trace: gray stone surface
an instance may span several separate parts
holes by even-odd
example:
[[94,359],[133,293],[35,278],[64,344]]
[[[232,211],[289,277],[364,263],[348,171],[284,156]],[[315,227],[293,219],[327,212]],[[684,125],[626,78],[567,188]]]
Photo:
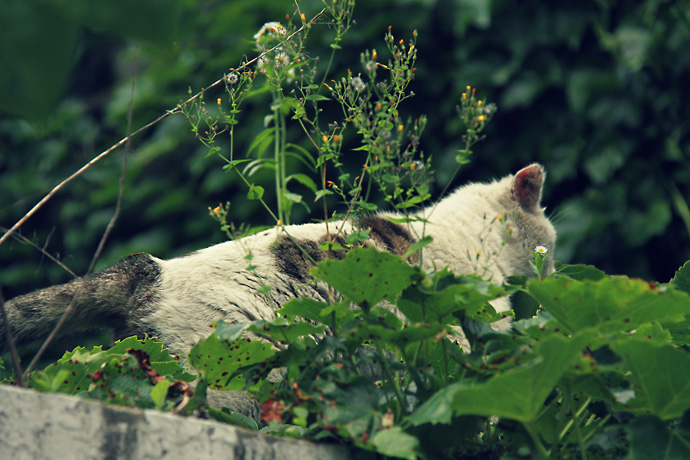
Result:
[[177,459],[252,460],[257,459],[342,460],[355,458],[348,450],[335,446],[319,445],[300,440],[282,439],[210,421],[183,417],[151,410],[136,410],[103,405],[75,397],[53,394],[46,394],[0,384],[0,460],[71,460],[92,459],[97,460]]

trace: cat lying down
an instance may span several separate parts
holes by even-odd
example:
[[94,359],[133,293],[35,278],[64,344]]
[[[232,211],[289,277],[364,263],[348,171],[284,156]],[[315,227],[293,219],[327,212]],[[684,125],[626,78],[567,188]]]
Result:
[[[388,217],[402,217],[393,213],[382,213],[355,220],[328,222],[328,233],[324,222],[273,228],[239,240],[222,243],[172,260],[163,260],[147,254],[134,255],[101,272],[14,298],[5,304],[9,325],[16,342],[20,344],[40,340],[49,334],[76,294],[77,298],[74,308],[59,332],[60,336],[74,336],[84,331],[105,328],[113,329],[115,339],[147,334],[160,340],[175,354],[185,354],[197,341],[211,334],[210,325],[217,320],[245,322],[257,319],[273,319],[275,310],[296,296],[309,296],[326,302],[328,296],[324,286],[311,281],[309,269],[313,264],[305,252],[315,261],[326,259],[326,253],[317,248],[324,240],[337,234],[343,236],[363,228],[371,229],[367,244],[383,251],[404,254],[410,245],[425,235],[430,235],[434,241],[424,248],[423,265],[427,271],[447,267],[457,274],[475,273],[481,266],[482,273],[498,285],[511,275],[533,275],[530,264],[535,246],[544,246],[548,251],[543,274],[553,273],[553,255],[556,233],[540,206],[545,173],[541,165],[533,164],[500,180],[487,183],[474,183],[461,187],[436,204],[418,212],[427,222],[393,223]],[[252,415],[256,409],[244,398],[238,397],[231,408]],[[510,309],[509,299],[498,299],[493,305],[499,312]],[[253,255],[252,263],[258,269],[248,272],[246,256],[249,252]],[[0,350],[6,346],[5,328],[0,326]],[[257,291],[262,284],[272,286],[266,295]],[[495,225],[497,215],[507,225]]]

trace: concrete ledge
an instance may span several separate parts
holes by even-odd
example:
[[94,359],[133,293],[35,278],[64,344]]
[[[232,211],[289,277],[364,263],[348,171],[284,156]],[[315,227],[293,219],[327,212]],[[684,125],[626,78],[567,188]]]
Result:
[[0,384],[0,459],[27,460],[76,460],[199,459],[233,459],[252,460],[256,459],[349,460],[355,458],[347,449],[337,446],[318,445],[306,441],[278,438],[210,421],[183,417],[151,410],[138,410],[103,405],[76,397],[56,394],[46,394]]

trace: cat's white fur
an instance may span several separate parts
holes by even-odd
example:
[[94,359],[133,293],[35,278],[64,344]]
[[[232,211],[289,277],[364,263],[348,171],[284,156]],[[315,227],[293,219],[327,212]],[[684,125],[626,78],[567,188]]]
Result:
[[[431,235],[434,241],[422,250],[423,268],[430,270],[448,267],[456,274],[478,273],[491,278],[492,282],[500,283],[511,274],[533,274],[529,262],[537,244],[549,250],[545,272],[552,272],[555,231],[539,204],[545,175],[542,166],[534,164],[498,181],[470,184],[460,188],[438,203],[417,213],[426,220],[397,225],[387,219],[394,213],[384,213],[356,221],[330,222],[328,234],[324,222],[274,228],[249,237],[216,245],[182,257],[164,260],[147,255],[134,256],[100,273],[15,298],[6,304],[10,326],[19,342],[26,342],[46,335],[78,291],[76,308],[61,331],[64,335],[95,327],[113,327],[117,338],[147,333],[160,339],[176,354],[186,353],[192,345],[212,332],[210,325],[217,320],[244,322],[260,318],[272,319],[277,308],[298,295],[306,295],[322,300],[328,299],[324,286],[313,282],[308,275],[309,260],[302,255],[304,248],[315,257],[322,257],[317,244],[330,236],[347,234],[363,227],[372,226],[372,236],[368,244],[402,255],[410,244],[425,235]],[[499,310],[509,309],[508,299],[500,299],[494,306]],[[267,295],[257,292],[262,284],[273,287]],[[0,327],[0,348],[5,342],[4,327]],[[255,271],[246,270],[249,264],[257,266]],[[245,258],[249,253],[253,256],[251,263]]]

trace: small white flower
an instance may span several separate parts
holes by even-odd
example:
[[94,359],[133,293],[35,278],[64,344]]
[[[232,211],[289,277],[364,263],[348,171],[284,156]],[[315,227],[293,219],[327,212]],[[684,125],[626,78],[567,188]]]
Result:
[[265,67],[270,62],[268,58],[264,55],[258,59],[257,64],[256,64],[258,69],[261,69]]
[[285,36],[287,32],[284,26],[278,22],[272,21],[274,22],[268,22],[263,25],[259,31],[255,34],[253,38],[258,41],[262,37],[266,34],[270,34],[274,36]]
[[234,72],[232,72],[226,75],[226,80],[229,84],[233,85],[237,83],[238,81],[238,75]]
[[281,68],[286,66],[290,63],[290,59],[287,53],[286,53],[282,51],[276,54],[274,60],[276,69],[277,68]]
[[366,89],[366,85],[360,77],[356,77],[352,78],[351,83],[352,86],[355,91],[360,92],[364,91]]
[[258,32],[254,36],[256,43],[258,48],[262,50],[266,49],[265,44],[266,38],[271,37],[281,39],[287,35],[287,29],[278,22],[269,22],[264,24]]
[[548,252],[548,249],[545,247],[540,245],[535,248],[534,252],[537,253],[544,255]]
[[365,64],[365,68],[367,72],[371,72],[370,73],[375,71],[377,67],[377,63],[375,61],[371,60]]

